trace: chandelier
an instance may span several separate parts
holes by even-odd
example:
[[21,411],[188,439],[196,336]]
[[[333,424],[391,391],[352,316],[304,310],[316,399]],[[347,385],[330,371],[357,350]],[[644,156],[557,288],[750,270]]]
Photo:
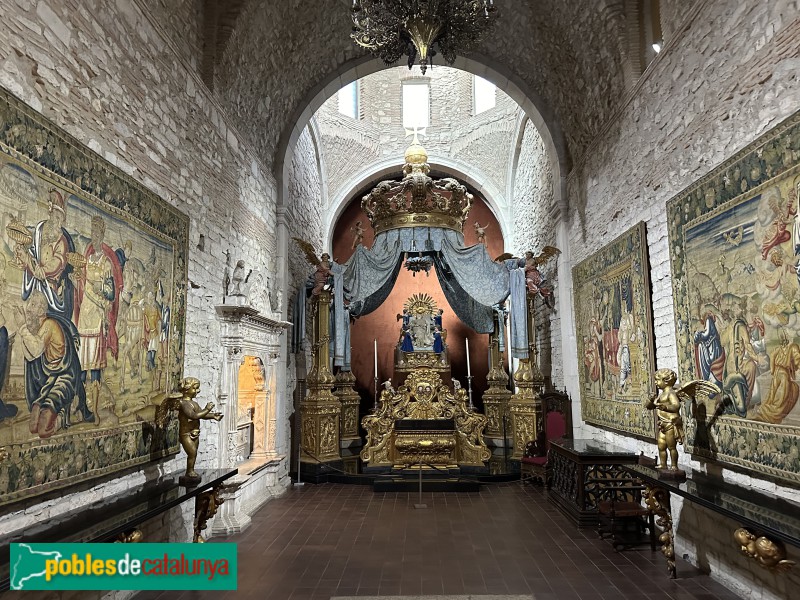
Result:
[[433,265],[433,261],[431,257],[420,253],[416,256],[410,256],[407,252],[405,263],[405,268],[413,274],[414,278],[418,272],[425,272],[426,276],[429,276],[429,272]]
[[493,0],[353,0],[352,15],[354,26],[351,37],[360,46],[367,49],[388,65],[395,64],[403,54],[408,55],[409,70],[418,60],[423,75],[438,50],[449,64],[453,64],[457,54],[472,48],[488,30],[495,21],[496,11]]

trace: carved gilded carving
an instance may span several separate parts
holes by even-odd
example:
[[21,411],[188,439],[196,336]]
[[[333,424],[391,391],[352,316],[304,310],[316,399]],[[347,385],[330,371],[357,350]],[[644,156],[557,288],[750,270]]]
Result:
[[334,394],[341,403],[340,434],[340,439],[343,445],[348,445],[352,442],[360,440],[358,428],[358,414],[360,402],[360,397],[356,391],[352,387],[356,379],[354,375],[349,371],[341,371],[336,376],[336,382]]
[[[453,419],[456,431],[449,438],[454,439],[456,464],[482,465],[491,455],[482,437],[486,426],[485,415],[472,412],[467,408],[467,390],[460,389],[454,392],[442,384],[439,373],[430,369],[418,369],[409,374],[404,384],[395,391],[388,389],[381,392],[376,412],[363,418],[362,425],[367,432],[367,441],[361,455],[363,461],[368,462],[370,466],[391,465],[399,460],[398,449],[395,442],[399,434],[395,430],[395,421],[403,419],[421,419],[426,420]],[[453,464],[446,461],[442,464]]]
[[202,535],[202,531],[206,529],[207,521],[215,515],[219,507],[224,501],[221,495],[222,486],[218,485],[212,489],[202,493],[196,497],[195,504],[194,536],[193,539],[194,543],[204,543],[205,541]]
[[397,463],[405,465],[423,464],[454,465],[455,461],[456,441],[452,435],[447,433],[441,433],[409,431],[397,432],[394,442],[397,458]]
[[797,563],[794,561],[786,559],[786,552],[784,544],[778,540],[773,540],[765,536],[759,536],[745,528],[739,528],[734,531],[733,538],[739,547],[742,554],[756,561],[758,565],[774,573],[784,573]]
[[662,553],[667,560],[668,572],[672,579],[676,578],[676,571],[674,545],[673,523],[671,515],[670,493],[667,489],[654,486],[647,485],[642,495],[646,506],[656,515],[656,525],[663,530],[658,540],[662,543]]
[[442,372],[446,372],[451,369],[447,361],[447,353],[443,353],[439,355],[431,351],[425,351],[403,352],[401,350],[402,360],[397,363],[395,370],[399,373],[410,372],[422,368],[426,368]]
[[312,299],[312,366],[308,374],[307,381],[308,394],[300,404],[301,422],[301,438],[302,446],[301,461],[311,463],[328,462],[340,459],[339,446],[341,403],[333,393],[334,384],[336,380],[330,369],[329,336],[331,295],[329,291],[322,291]]
[[461,232],[473,202],[473,197],[462,184],[451,178],[433,180],[428,174],[427,154],[422,148],[422,153],[411,162],[407,162],[404,168],[405,177],[401,181],[387,180],[380,182],[370,193],[363,197],[362,208],[370,220],[376,234],[395,228],[425,226],[447,228]]

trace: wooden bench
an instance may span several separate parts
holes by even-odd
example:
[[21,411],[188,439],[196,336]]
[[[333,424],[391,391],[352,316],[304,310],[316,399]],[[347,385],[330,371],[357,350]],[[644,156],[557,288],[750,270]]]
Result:
[[222,502],[219,492],[225,481],[237,474],[237,469],[197,470],[203,479],[197,486],[189,488],[179,485],[178,480],[183,471],[172,473],[83,507],[78,508],[24,529],[0,534],[0,593],[9,589],[10,543],[128,542],[145,541],[138,529],[139,525],[191,499],[195,499],[194,542],[202,541],[202,534],[208,520],[215,515],[217,506]]

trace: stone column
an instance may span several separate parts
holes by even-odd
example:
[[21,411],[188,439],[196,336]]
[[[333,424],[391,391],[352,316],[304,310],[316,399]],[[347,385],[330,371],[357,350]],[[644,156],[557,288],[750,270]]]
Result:
[[336,376],[336,381],[334,394],[341,403],[340,426],[340,448],[347,448],[363,445],[359,433],[359,415],[360,397],[353,387],[356,379],[351,371],[340,371]]
[[487,445],[498,447],[505,447],[510,440],[506,436],[510,436],[510,423],[508,429],[504,434],[504,418],[508,413],[508,402],[512,395],[508,387],[508,375],[504,369],[503,355],[500,349],[500,332],[504,324],[500,312],[494,311],[494,331],[490,336],[489,344],[490,354],[490,369],[487,375],[488,389],[484,392],[483,399],[484,408],[488,423],[484,435]]
[[335,379],[330,370],[330,308],[332,297],[330,292],[324,291],[317,296],[312,297],[312,367],[307,377],[308,396],[300,404],[301,433],[301,462],[312,467],[310,471],[321,471],[315,466],[341,460],[339,445],[339,422],[341,410],[341,403],[333,394]]
[[525,446],[528,442],[536,440],[542,428],[542,410],[540,394],[544,386],[544,378],[537,363],[536,334],[534,316],[534,295],[527,294],[527,317],[529,358],[520,360],[518,368],[514,375],[517,391],[509,403],[509,408],[512,424],[514,450],[511,456],[512,460],[520,460],[523,456]]
[[[288,358],[290,350],[289,331],[280,338],[278,352],[276,388],[276,406],[277,414],[287,416],[286,420],[276,430],[276,452],[287,455],[291,455],[291,434],[288,417],[294,410],[294,396],[287,391]],[[275,263],[276,275],[276,283],[280,292],[280,310],[281,320],[285,322],[287,318],[289,298],[288,255],[288,247],[289,235],[286,221],[287,213],[287,207],[279,205],[276,209],[277,259]]]

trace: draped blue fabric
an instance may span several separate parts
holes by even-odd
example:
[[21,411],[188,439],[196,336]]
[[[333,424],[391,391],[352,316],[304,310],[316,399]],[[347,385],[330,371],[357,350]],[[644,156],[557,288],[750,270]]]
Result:
[[362,246],[357,246],[356,251],[344,265],[342,281],[346,297],[350,302],[349,309],[352,316],[357,317],[371,313],[383,303],[393,289],[402,261],[403,255],[398,240],[391,240],[384,237],[377,239],[369,250]]
[[508,260],[504,262],[509,272],[510,295],[511,345],[512,357],[522,359],[529,357],[527,327],[527,299],[526,295],[527,289],[525,280],[524,269],[519,267],[518,261]]
[[346,267],[332,262],[331,269],[334,281],[334,300],[332,314],[332,323],[333,353],[333,365],[341,367],[346,371],[350,371],[350,321],[348,308],[344,306],[344,286],[343,275]]
[[392,229],[378,234],[375,239],[375,245],[380,244],[390,245],[397,242],[401,252],[413,252],[440,251],[444,243],[463,246],[463,234],[451,229],[431,227],[415,227],[409,228]]
[[[360,245],[345,265],[333,265],[334,283],[334,364],[343,367],[349,364],[349,342],[345,336],[349,334],[349,316],[357,317],[371,313],[385,301],[395,284],[405,253],[420,253],[432,256],[438,277],[447,300],[460,320],[479,333],[491,333],[493,329],[493,307],[504,302],[511,293],[512,346],[515,358],[528,357],[524,271],[515,260],[504,265],[493,261],[482,244],[465,247],[463,234],[449,229],[425,227],[415,227],[391,230],[378,234],[370,250]],[[345,301],[349,302],[349,315],[345,307]]]
[[437,275],[447,300],[457,317],[468,326],[479,333],[491,333],[493,329],[493,322],[492,307],[481,304],[468,294],[460,285],[458,280],[453,274],[448,263],[442,253],[435,253],[433,257]]
[[449,275],[457,281],[460,288],[464,290],[467,295],[478,303],[489,308],[505,300],[509,293],[509,274],[505,266],[492,260],[483,244],[478,244],[468,247],[463,246],[463,237],[459,235],[459,239],[455,240],[448,238],[443,239],[441,245],[441,253],[449,268]]

